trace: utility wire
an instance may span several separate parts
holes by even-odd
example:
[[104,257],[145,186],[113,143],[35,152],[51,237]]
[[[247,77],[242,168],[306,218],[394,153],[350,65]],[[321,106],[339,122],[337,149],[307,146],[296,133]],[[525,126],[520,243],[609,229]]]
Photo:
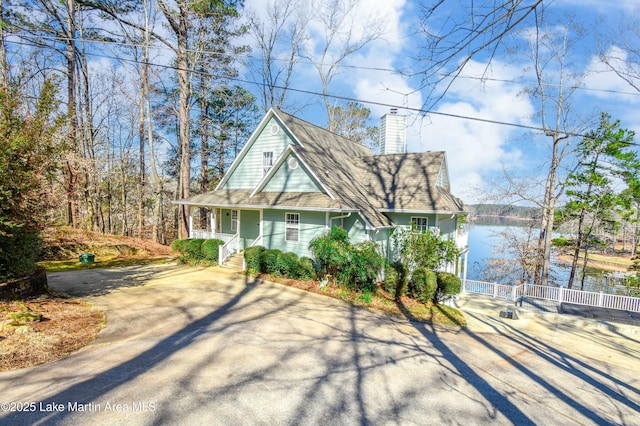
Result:
[[[549,130],[542,127],[502,121],[478,117],[474,117],[460,114],[446,113],[429,109],[409,107],[383,102],[367,100],[351,97],[339,95],[327,94],[311,90],[272,85],[273,88],[314,96],[328,97],[333,99],[360,103],[370,105],[381,106],[409,111],[422,115],[433,115],[472,121],[505,126],[547,133]],[[99,53],[85,52],[85,54],[96,57],[141,65],[145,65],[177,71],[182,70],[177,66],[157,64],[150,62],[145,62],[129,58],[121,58],[114,56]],[[267,87],[267,84],[235,77],[226,76],[225,80],[257,86]],[[574,132],[563,132],[558,133],[568,137],[577,137],[586,138],[591,136]],[[186,70],[195,74],[210,76],[214,76],[206,71],[196,70]],[[629,142],[628,146],[640,146],[640,143]],[[20,44],[28,46],[33,46],[29,44],[21,42],[12,42],[15,44]]]
[[[369,71],[376,71],[408,77],[413,77],[422,73],[420,72],[409,72],[397,69],[380,67],[373,67],[343,64],[337,64],[339,68]],[[529,81],[519,81],[512,79],[503,79],[479,76],[467,75],[462,74],[455,77],[466,79],[483,81],[490,81],[514,84],[534,87],[540,83]],[[248,53],[233,54],[202,49],[188,49],[187,51],[194,54],[205,54],[213,56],[228,57],[236,58],[241,57],[251,60],[259,60],[260,58]],[[74,42],[78,42],[127,47],[138,47],[143,48],[147,46],[136,43],[129,43],[107,40],[73,39]],[[581,86],[576,86],[575,90],[606,93],[628,96],[640,96],[639,92],[632,92],[609,89],[600,89]],[[36,39],[47,40],[55,42],[66,43],[69,39],[53,36],[39,35],[29,36],[29,39]],[[308,65],[317,66],[322,64],[300,58],[299,63]],[[157,50],[172,51],[168,46],[152,46],[151,49]],[[542,83],[542,86],[560,88],[562,84],[552,83]],[[289,62],[289,59],[271,58],[275,62]],[[18,42],[12,42],[15,44],[21,44]],[[154,66],[162,66],[158,64]]]

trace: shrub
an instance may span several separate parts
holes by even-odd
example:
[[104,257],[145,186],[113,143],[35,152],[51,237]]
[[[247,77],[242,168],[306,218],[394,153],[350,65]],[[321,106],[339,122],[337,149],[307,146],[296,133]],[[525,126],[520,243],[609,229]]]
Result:
[[279,275],[280,273],[278,261],[278,257],[281,252],[280,250],[273,249],[269,250],[262,251],[261,262],[261,272],[270,274]]
[[307,257],[302,257],[298,259],[297,266],[297,278],[304,280],[313,280],[316,276],[315,266],[314,265],[313,260]]
[[392,296],[395,297],[397,283],[399,278],[398,272],[388,261],[385,265],[384,274],[385,275],[383,285],[384,289]]
[[11,236],[4,235],[0,235],[0,279],[26,276],[31,273],[36,269],[36,262],[41,251],[42,241],[38,233],[26,231],[21,229],[15,229]]
[[188,239],[186,245],[184,254],[188,261],[192,261],[196,262],[205,259],[202,250],[202,246],[205,240],[206,239]]
[[254,275],[262,272],[262,260],[261,262],[262,255],[265,250],[263,246],[255,246],[247,248],[244,252],[244,258],[246,262],[247,273]]
[[394,267],[398,273],[398,279],[396,288],[395,293],[395,297],[398,298],[405,295],[407,291],[408,276],[408,272],[406,268],[402,262],[398,261],[393,263]]
[[175,239],[171,244],[171,248],[172,250],[184,255],[185,253],[186,255],[186,248],[188,244],[189,240],[187,239]]
[[333,227],[325,234],[312,240],[309,245],[309,247],[320,266],[320,272],[321,276],[328,274],[337,277],[342,274],[349,261],[349,253],[351,246],[347,232],[343,228]]
[[297,273],[298,257],[295,253],[287,252],[285,253],[279,253],[277,258],[278,268],[280,274],[286,277],[291,278],[297,278]]
[[427,303],[435,298],[438,287],[437,277],[436,273],[426,268],[421,267],[415,269],[412,274],[411,284],[410,282],[411,295],[416,299],[423,303]]
[[219,246],[224,245],[224,241],[217,239],[207,239],[202,243],[201,248],[202,254],[205,259],[211,261],[218,261],[219,253]]
[[342,284],[360,291],[375,291],[375,285],[380,271],[384,264],[384,260],[377,250],[377,245],[372,242],[363,242],[358,244],[348,252],[350,259],[346,267],[341,270],[339,274],[339,279],[343,280]]
[[441,273],[437,273],[437,287],[438,289],[437,300],[444,300],[460,293],[461,289],[461,282],[460,278],[453,274],[440,272]]

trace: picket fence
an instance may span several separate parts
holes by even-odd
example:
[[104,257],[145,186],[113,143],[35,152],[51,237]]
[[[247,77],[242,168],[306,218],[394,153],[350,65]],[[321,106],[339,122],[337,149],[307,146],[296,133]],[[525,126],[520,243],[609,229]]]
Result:
[[591,292],[565,288],[561,287],[555,287],[527,284],[523,284],[516,286],[499,284],[495,283],[471,280],[466,280],[463,283],[463,291],[470,293],[486,295],[515,302],[521,301],[524,298],[530,298],[550,300],[560,303],[564,302],[568,303],[612,309],[636,312],[640,312],[640,298],[634,297],[608,294],[601,292]]

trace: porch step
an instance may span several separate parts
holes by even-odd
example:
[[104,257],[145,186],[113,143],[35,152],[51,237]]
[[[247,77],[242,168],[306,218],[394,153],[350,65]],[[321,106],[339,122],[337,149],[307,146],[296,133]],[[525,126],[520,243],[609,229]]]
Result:
[[222,268],[232,270],[238,272],[242,272],[243,268],[243,259],[244,253],[238,253],[231,256],[223,263]]

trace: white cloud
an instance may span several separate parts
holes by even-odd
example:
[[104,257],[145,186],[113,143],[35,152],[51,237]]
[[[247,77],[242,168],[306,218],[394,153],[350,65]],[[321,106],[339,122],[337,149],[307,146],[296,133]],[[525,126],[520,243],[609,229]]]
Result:
[[626,51],[616,46],[612,46],[605,54],[606,59],[609,65],[597,56],[592,56],[586,69],[584,83],[586,89],[592,89],[591,95],[599,98],[610,99],[614,99],[619,102],[631,102],[636,103],[640,101],[638,94],[628,83],[614,72],[611,67],[622,71],[628,67],[628,55]]
[[[452,192],[470,202],[481,198],[483,194],[476,194],[471,189],[482,186],[484,179],[501,171],[503,163],[516,169],[524,160],[521,149],[508,144],[521,131],[517,128],[498,124],[431,114],[428,120],[418,120],[408,134],[408,147],[409,151],[442,150],[447,152],[452,185]],[[479,80],[472,78],[462,78],[455,81],[449,90],[448,99],[454,99],[440,104],[435,112],[516,124],[529,124],[535,108],[528,98],[520,95],[521,87],[503,81],[487,80],[483,85]],[[486,77],[502,80],[510,80],[520,73],[519,69],[495,62]],[[485,70],[486,64],[471,62],[464,70],[463,75],[480,77]]]

